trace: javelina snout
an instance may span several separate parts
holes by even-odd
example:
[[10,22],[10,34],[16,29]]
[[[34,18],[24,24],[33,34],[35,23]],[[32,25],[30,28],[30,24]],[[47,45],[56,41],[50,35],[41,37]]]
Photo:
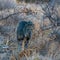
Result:
[[34,24],[30,21],[26,22],[28,21],[21,21],[18,26],[17,29],[17,40],[19,41],[23,41],[26,37],[26,46],[28,44],[30,37],[31,39],[33,28],[34,30]]

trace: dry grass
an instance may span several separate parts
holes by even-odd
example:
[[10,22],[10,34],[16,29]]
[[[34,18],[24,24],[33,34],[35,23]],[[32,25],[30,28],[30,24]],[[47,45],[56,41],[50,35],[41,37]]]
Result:
[[[28,14],[29,17],[28,18],[26,14],[25,17],[23,13],[23,15],[21,14],[20,14],[16,16],[13,16],[14,19],[10,18],[10,17],[6,20],[1,20],[0,23],[1,26],[8,27],[6,26],[10,27],[10,29],[8,33],[7,31],[8,35],[6,37],[6,33],[5,35],[3,34],[2,35],[0,31],[0,35],[5,38],[1,39],[4,40],[3,44],[5,44],[9,46],[11,48],[7,49],[12,51],[13,52],[8,54],[10,54],[9,58],[11,59],[9,60],[17,60],[15,59],[20,60],[24,60],[23,58],[23,57],[27,58],[25,60],[29,60],[28,59],[31,58],[30,60],[39,60],[39,59],[42,60],[51,60],[53,59],[49,59],[52,55],[52,58],[56,58],[53,60],[58,60],[58,56],[60,59],[60,54],[59,56],[60,50],[60,46],[59,48],[60,44],[52,40],[54,40],[54,37],[51,41],[48,37],[48,34],[52,31],[50,30],[43,31],[40,29],[40,25],[41,25],[39,21],[40,19],[38,21],[37,17],[38,18],[38,16],[36,17],[35,18],[32,14],[31,16],[29,15]],[[16,29],[19,22],[20,21],[22,20],[20,19],[22,16],[23,20],[27,20],[25,21],[30,20],[34,23],[35,26],[33,27],[35,27],[33,31],[32,36],[29,42],[28,47],[27,49],[21,49],[24,48],[24,42],[22,48],[18,47],[18,44],[16,40],[16,33],[15,29]],[[42,59],[41,58],[40,54],[41,55],[42,55],[41,52],[43,49],[44,51],[42,52],[45,52],[45,49],[47,50],[47,54],[44,54],[46,55],[42,57]],[[48,24],[50,24],[48,19],[47,18],[44,22],[44,25],[48,26]],[[45,57],[47,56],[50,57],[46,59]],[[17,49],[20,48],[21,50],[21,51]],[[3,56],[3,54],[0,55],[0,56]],[[7,58],[7,55],[4,57]],[[35,59],[32,59],[33,56]],[[7,32],[3,29],[5,32],[4,33]],[[27,12],[27,10],[24,11]],[[36,57],[39,56],[38,58]],[[1,57],[0,58],[3,59]],[[40,17],[40,14],[39,16]],[[20,18],[17,18],[18,17]],[[25,18],[27,19],[24,19]]]
[[11,60],[16,60],[15,56],[11,56],[10,59]]

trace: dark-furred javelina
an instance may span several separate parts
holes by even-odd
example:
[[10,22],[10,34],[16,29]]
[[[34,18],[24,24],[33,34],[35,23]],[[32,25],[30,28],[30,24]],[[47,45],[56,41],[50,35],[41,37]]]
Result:
[[25,39],[26,39],[25,46],[26,47],[28,45],[29,41],[30,37],[31,38],[34,27],[34,24],[30,21],[21,21],[18,26],[17,29],[17,40],[21,42],[22,41]]

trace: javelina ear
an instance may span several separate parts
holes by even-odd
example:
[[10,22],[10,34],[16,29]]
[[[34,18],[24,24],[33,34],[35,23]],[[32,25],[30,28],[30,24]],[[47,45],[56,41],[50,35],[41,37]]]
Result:
[[32,21],[28,21],[27,24],[32,25],[34,23]]

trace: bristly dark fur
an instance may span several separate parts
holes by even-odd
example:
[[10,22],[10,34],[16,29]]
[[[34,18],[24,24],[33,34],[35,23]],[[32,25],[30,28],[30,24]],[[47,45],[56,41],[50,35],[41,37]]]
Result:
[[34,28],[34,24],[30,21],[26,22],[28,21],[21,21],[18,26],[17,29],[17,40],[19,41],[23,41],[26,37],[26,41],[25,45],[26,47],[28,43],[30,38],[31,38],[33,29]]

